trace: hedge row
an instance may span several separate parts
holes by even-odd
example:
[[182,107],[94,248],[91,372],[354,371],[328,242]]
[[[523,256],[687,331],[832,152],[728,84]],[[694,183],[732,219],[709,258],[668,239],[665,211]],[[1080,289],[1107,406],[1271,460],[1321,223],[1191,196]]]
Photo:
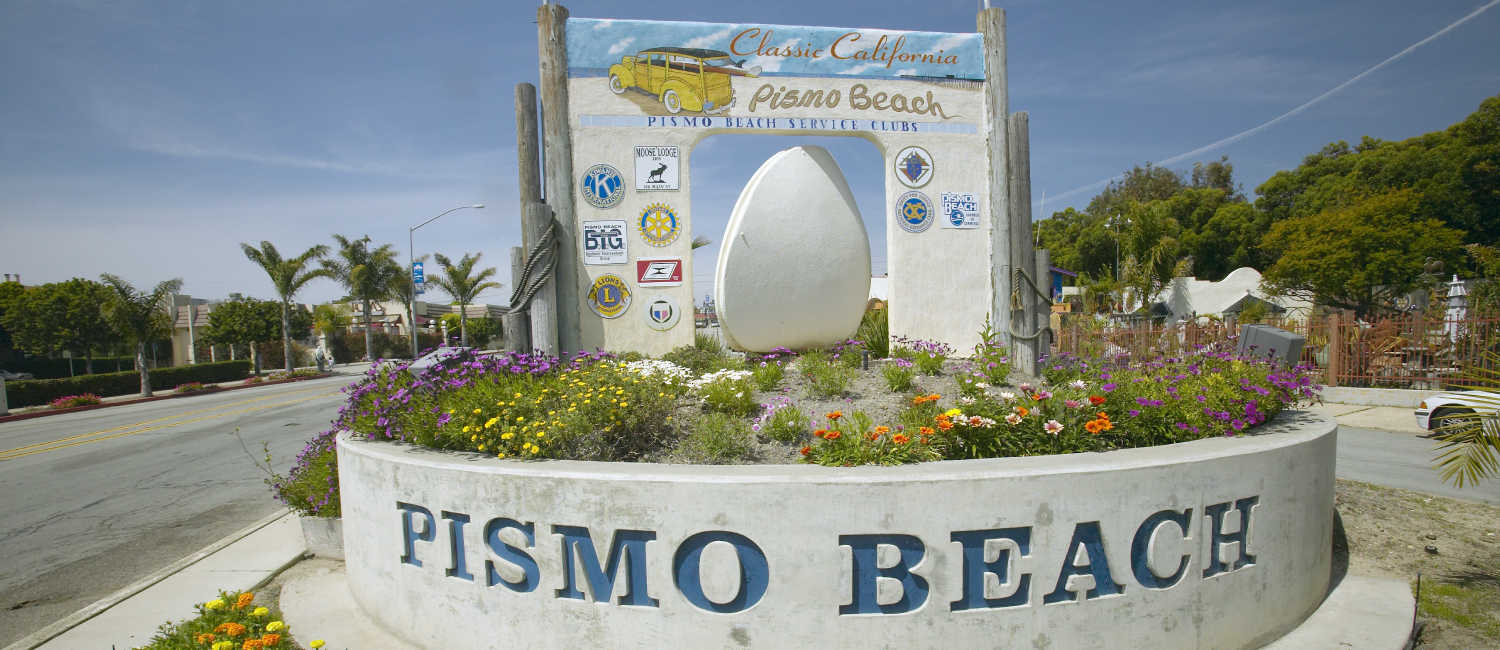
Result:
[[[88,375],[65,379],[30,380],[5,383],[8,406],[14,408],[44,404],[60,397],[88,393],[104,397],[136,393],[140,391],[139,373],[134,371]],[[212,383],[243,380],[251,373],[252,363],[248,360],[229,361],[154,369],[149,370],[153,391],[169,391],[180,385],[193,382]]]
[[[65,358],[51,359],[38,357],[27,359],[17,359],[0,362],[0,367],[12,372],[33,374],[38,379],[68,378],[86,373],[87,361],[81,356],[72,360],[72,369],[70,374],[69,360]],[[98,373],[131,371],[135,369],[134,356],[118,357],[95,356],[93,368]]]

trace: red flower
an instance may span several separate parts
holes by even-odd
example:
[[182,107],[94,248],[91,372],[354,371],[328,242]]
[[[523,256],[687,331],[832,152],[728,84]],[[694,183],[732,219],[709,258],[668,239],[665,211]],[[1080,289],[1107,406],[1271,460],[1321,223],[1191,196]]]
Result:
[[811,451],[811,446],[804,446],[800,451],[801,454],[805,456],[809,455]]
[[836,411],[826,414],[829,419],[835,421],[842,417],[843,415],[841,411]]
[[839,431],[835,430],[833,431],[829,431],[824,437],[828,440],[834,440],[838,439],[841,435]]
[[820,429],[813,432],[814,437],[822,438],[827,434],[826,430]]
[[1091,404],[1096,406],[1102,404],[1106,401],[1104,397],[1100,396],[1089,396],[1088,400]]

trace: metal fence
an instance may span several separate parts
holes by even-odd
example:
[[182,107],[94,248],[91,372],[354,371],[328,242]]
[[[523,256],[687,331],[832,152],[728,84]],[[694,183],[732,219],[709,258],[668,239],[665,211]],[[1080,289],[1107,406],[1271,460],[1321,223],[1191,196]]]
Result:
[[[1369,387],[1436,390],[1478,383],[1468,374],[1473,368],[1491,367],[1500,351],[1500,318],[1484,317],[1453,320],[1418,313],[1361,321],[1348,314],[1333,314],[1325,318],[1297,320],[1268,319],[1261,322],[1298,333],[1307,339],[1300,363],[1319,369],[1330,386]],[[1085,315],[1062,315],[1052,352],[1091,357],[1105,355],[1144,359],[1182,355],[1207,344],[1232,341],[1239,328],[1232,318],[1222,322],[1165,326],[1147,321],[1101,325]]]

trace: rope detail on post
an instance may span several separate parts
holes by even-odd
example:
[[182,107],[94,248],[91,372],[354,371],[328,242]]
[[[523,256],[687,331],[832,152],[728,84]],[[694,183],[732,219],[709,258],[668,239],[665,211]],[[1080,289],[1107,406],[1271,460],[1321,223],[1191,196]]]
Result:
[[[1045,303],[1051,299],[1037,287],[1034,281],[1024,269],[1017,267],[1013,269],[1012,287],[1016,287],[1011,294],[1011,301],[1012,311],[1024,311],[1021,302],[1021,295],[1020,282],[1023,278],[1032,291]],[[1053,334],[1050,326],[1040,328],[1034,333],[1030,335],[1025,335],[1017,332],[1015,328],[1015,321],[1013,318],[1010,323],[1009,332],[1012,338],[1024,340],[1037,340],[1044,334]]]
[[[521,278],[515,282],[515,288],[509,302],[509,313],[521,313],[527,311],[534,296],[551,277],[556,265],[558,257],[556,249],[558,242],[555,232],[556,225],[554,221],[528,255]],[[552,252],[544,267],[533,277],[533,271],[543,256]]]

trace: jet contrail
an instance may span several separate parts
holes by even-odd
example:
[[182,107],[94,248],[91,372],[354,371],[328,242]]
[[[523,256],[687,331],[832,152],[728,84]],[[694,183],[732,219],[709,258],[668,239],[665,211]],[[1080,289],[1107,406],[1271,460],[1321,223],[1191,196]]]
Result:
[[[1438,38],[1496,5],[1500,4],[1500,0],[1492,0],[1471,13],[1424,39],[1416,43],[1334,88],[1294,109],[1266,123],[1225,139],[1195,150],[1169,158],[1154,164],[1158,166],[1165,166],[1245,139],[1261,132],[1295,115],[1374,72],[1403,57],[1420,47]],[[1114,181],[1122,179],[1123,175],[1117,176],[1053,196],[1054,200],[1067,197],[1109,184]]]

